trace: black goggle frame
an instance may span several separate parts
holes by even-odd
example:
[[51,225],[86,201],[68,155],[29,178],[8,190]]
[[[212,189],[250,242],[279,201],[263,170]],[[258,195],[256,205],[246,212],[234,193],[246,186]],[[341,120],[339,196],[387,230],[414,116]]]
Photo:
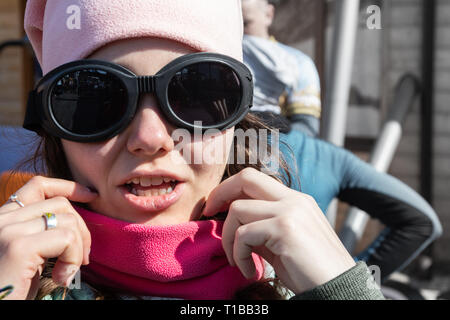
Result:
[[[136,114],[140,93],[151,93],[155,95],[163,113],[171,123],[180,128],[185,128],[191,131],[198,128],[203,132],[209,129],[225,130],[236,125],[245,117],[252,105],[253,95],[253,81],[251,71],[242,63],[228,56],[214,53],[194,53],[179,57],[165,66],[153,76],[136,76],[133,72],[122,66],[107,61],[86,59],[74,61],[60,66],[46,74],[38,83],[29,95],[23,128],[40,133],[42,129],[54,136],[64,139],[79,142],[95,142],[107,140],[122,132],[130,123]],[[111,127],[97,133],[86,135],[77,134],[68,130],[59,124],[52,111],[51,102],[52,91],[57,81],[65,75],[75,71],[89,68],[98,69],[105,71],[117,77],[122,83],[127,93],[127,106],[125,114],[120,121],[111,125]],[[235,111],[229,118],[219,123],[208,126],[198,126],[180,119],[170,106],[168,96],[169,83],[176,73],[186,66],[203,62],[209,62],[222,64],[229,67],[239,79],[241,94],[240,102]]]

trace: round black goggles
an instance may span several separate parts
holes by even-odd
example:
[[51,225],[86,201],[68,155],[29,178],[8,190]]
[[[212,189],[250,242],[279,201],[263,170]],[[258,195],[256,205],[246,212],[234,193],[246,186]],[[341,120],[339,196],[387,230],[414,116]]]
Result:
[[251,72],[244,64],[230,57],[212,53],[195,53],[179,57],[164,67],[155,76],[137,76],[125,67],[106,61],[85,59],[71,62],[60,66],[45,75],[30,93],[23,128],[38,132],[44,130],[50,134],[65,139],[80,142],[93,142],[106,140],[118,134],[128,126],[136,114],[141,93],[151,93],[155,96],[164,115],[174,126],[190,130],[199,129],[203,131],[210,129],[225,130],[239,123],[249,111],[253,97],[253,86]]

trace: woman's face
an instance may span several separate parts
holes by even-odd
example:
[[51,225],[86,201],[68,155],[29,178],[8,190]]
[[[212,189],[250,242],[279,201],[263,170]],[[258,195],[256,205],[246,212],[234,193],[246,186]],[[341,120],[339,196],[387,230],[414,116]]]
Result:
[[[232,128],[207,139],[192,139],[183,142],[183,149],[177,147],[179,142],[172,139],[175,128],[163,115],[154,96],[150,94],[143,94],[140,99],[137,114],[127,129],[111,139],[100,143],[80,143],[62,140],[63,147],[74,179],[78,182],[96,189],[100,196],[89,205],[92,210],[125,221],[155,225],[165,225],[176,224],[199,219],[202,206],[211,190],[220,183],[227,161],[234,131]],[[152,75],[177,57],[193,52],[192,50],[178,43],[160,39],[149,38],[129,39],[112,43],[102,48],[88,58],[110,61],[122,65],[138,75]],[[209,150],[219,145],[223,146],[224,152],[217,152],[215,161],[194,161],[195,157],[182,157],[188,153],[194,154],[202,150]]]

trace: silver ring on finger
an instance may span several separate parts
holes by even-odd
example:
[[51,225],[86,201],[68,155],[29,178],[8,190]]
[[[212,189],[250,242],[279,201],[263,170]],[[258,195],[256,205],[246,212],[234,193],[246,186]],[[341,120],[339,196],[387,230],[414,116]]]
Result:
[[12,194],[9,198],[10,201],[13,202],[17,203],[20,207],[25,207],[25,205],[19,200],[17,195],[16,194]]
[[51,229],[56,228],[57,224],[57,222],[56,215],[53,213],[45,213],[41,216],[44,218],[45,222],[45,226],[46,226],[45,230],[47,230]]

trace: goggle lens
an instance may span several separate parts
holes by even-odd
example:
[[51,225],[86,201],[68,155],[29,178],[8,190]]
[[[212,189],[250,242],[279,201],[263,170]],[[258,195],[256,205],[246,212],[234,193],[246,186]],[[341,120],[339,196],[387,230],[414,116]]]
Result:
[[194,124],[195,121],[202,121],[202,126],[211,126],[225,121],[235,114],[238,110],[241,101],[241,85],[238,77],[232,69],[223,64],[211,62],[204,62],[190,65],[183,68],[174,75],[169,83],[167,94],[169,105],[178,118],[190,124]]
[[93,69],[89,68],[68,73],[56,81],[51,94],[51,108],[53,115],[60,126],[67,130],[76,134],[83,135],[95,134],[103,131],[118,123],[123,117],[127,110],[127,91],[122,82],[115,76],[101,69]]

